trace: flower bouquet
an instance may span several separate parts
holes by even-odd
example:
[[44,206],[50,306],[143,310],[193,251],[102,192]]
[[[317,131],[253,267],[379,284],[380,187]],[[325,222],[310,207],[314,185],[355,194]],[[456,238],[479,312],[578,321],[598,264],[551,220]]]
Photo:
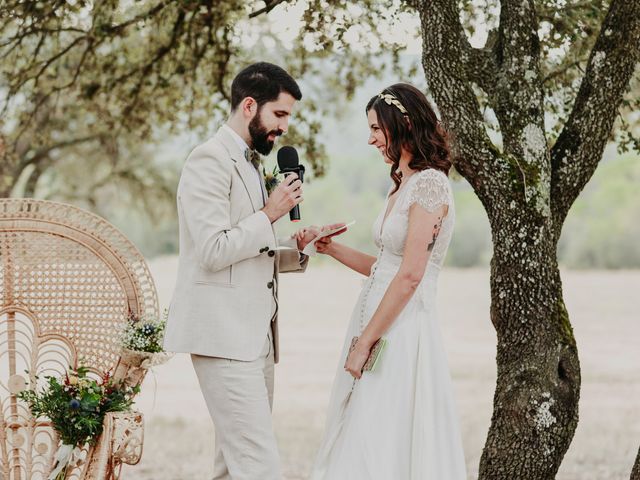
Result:
[[46,388],[39,392],[32,390],[24,390],[16,396],[28,403],[34,417],[47,417],[51,422],[52,426],[59,436],[61,444],[56,455],[56,463],[47,480],[62,480],[66,478],[67,468],[75,461],[82,460],[82,448],[86,445],[94,445],[103,431],[103,421],[106,413],[128,411],[133,403],[133,398],[139,391],[138,387],[131,387],[115,382],[107,372],[98,380],[87,377],[88,368],[80,367],[75,370],[71,369],[65,376],[62,382],[52,376],[45,377],[47,381]]
[[114,378],[125,379],[129,385],[139,385],[142,381],[147,370],[157,365],[161,365],[170,359],[172,355],[163,351],[162,343],[166,322],[167,311],[165,311],[162,319],[149,319],[145,317],[139,317],[131,313],[123,331],[121,343],[122,348],[120,354],[121,358],[114,374]]

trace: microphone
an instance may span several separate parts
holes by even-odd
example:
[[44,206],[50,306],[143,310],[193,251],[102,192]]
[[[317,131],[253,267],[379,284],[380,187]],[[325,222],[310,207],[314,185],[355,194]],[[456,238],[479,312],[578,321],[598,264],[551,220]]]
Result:
[[[298,154],[295,148],[290,146],[282,146],[277,153],[277,162],[281,173],[285,175],[292,173],[296,173],[300,181],[303,182],[303,177],[305,170],[304,165],[299,164],[299,159]],[[294,222],[300,221],[300,212],[299,205],[295,205],[289,213],[290,220]]]

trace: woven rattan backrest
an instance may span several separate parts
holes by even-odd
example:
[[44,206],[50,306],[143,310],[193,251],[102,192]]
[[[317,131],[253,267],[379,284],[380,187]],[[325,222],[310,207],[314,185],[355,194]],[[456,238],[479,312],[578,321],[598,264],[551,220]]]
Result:
[[29,199],[0,199],[0,478],[10,480],[38,480],[44,477],[53,460],[57,439],[51,427],[46,423],[32,418],[24,403],[16,400],[14,394],[21,390],[38,374],[42,385],[45,375],[59,375],[78,362],[88,367],[97,374],[113,369],[119,361],[119,332],[130,312],[139,315],[158,316],[158,305],[156,291],[145,260],[131,242],[113,226],[98,216],[69,205]]

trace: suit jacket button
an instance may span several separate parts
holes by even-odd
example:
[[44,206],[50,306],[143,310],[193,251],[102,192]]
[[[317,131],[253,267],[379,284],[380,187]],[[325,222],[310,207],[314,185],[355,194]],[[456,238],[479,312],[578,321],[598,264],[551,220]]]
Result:
[[270,289],[273,288],[274,284],[273,281],[271,281],[267,283],[267,287]]
[[271,250],[269,252],[268,250],[268,255],[269,257],[273,257],[275,255],[275,251]]

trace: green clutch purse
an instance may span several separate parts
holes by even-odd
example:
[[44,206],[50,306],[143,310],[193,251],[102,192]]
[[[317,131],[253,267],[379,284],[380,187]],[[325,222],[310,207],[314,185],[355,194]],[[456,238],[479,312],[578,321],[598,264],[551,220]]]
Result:
[[[385,338],[381,337],[372,347],[368,358],[363,367],[363,371],[368,371],[373,372],[376,368],[379,362],[382,353],[386,345],[387,341]],[[354,349],[359,337],[356,336],[352,338],[351,344],[349,350],[349,354]]]

